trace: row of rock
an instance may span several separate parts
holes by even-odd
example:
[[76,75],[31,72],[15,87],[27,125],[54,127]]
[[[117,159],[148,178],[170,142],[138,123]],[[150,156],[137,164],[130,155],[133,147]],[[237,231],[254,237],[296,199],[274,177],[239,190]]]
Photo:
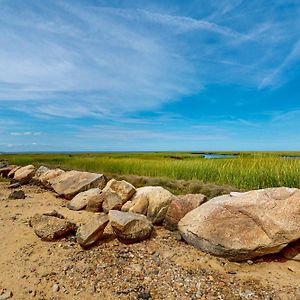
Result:
[[[283,249],[286,256],[293,258],[299,257],[299,247],[295,243],[300,237],[300,190],[295,188],[272,188],[240,193],[234,193],[214,198],[206,202],[206,197],[202,195],[193,195],[175,196],[168,191],[161,187],[144,187],[136,189],[129,182],[112,179],[106,185],[106,178],[102,174],[74,171],[52,170],[42,167],[35,171],[33,166],[11,168],[9,172],[5,168],[6,176],[10,177],[14,173],[13,179],[23,183],[32,180],[54,190],[59,195],[70,200],[67,207],[73,210],[86,210],[96,212],[95,219],[91,220],[76,230],[77,241],[83,246],[89,246],[100,238],[106,226],[110,224],[118,238],[125,242],[133,242],[140,241],[150,236],[153,229],[153,224],[163,224],[167,229],[174,230],[178,229],[185,241],[206,252],[236,261],[279,252]],[[59,223],[68,228],[68,232],[75,231],[74,225],[60,217],[47,215],[42,217],[47,224],[52,224],[53,218],[60,219]],[[42,237],[41,231],[33,220],[32,224],[37,234]],[[65,233],[58,225],[58,232]]]

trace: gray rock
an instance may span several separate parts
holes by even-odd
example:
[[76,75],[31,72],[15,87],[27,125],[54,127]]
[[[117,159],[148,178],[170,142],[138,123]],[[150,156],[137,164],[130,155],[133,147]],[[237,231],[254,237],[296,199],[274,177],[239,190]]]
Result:
[[15,190],[17,191],[13,191],[8,197],[8,199],[12,200],[21,199],[25,199],[25,195],[24,191],[20,190]]
[[115,210],[111,210],[109,213],[109,217],[110,223],[113,229],[117,236],[121,241],[128,242],[136,242],[141,241],[146,239],[150,236],[153,229],[153,226],[150,220],[148,220],[146,216],[139,214],[128,212],[122,212]]
[[5,300],[9,299],[13,297],[13,293],[10,291],[7,291],[3,292],[0,296],[0,300]]
[[234,261],[245,260],[271,253],[277,253],[290,243],[300,238],[300,189],[283,188],[274,188],[252,191],[245,193],[217,197],[205,203],[188,213],[178,222],[178,227],[182,236],[187,242],[204,251],[215,255],[222,256]]
[[61,238],[75,231],[76,225],[67,220],[62,216],[58,214],[54,211],[54,212],[43,214],[37,214],[33,216],[30,220],[30,224],[33,228],[37,236],[39,236],[42,240],[51,241]]
[[20,187],[22,185],[18,182],[14,183],[13,183],[9,185],[8,186],[9,189],[12,189]]
[[109,221],[107,215],[102,214],[94,216],[89,222],[88,222],[80,226],[77,231],[76,236],[77,242],[83,247],[88,247],[95,243],[96,242],[102,237],[104,230],[107,225]]

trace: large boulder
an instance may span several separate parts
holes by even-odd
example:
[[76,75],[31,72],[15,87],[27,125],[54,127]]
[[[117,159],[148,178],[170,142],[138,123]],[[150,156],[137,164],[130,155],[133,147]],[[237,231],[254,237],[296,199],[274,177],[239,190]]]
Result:
[[95,216],[86,223],[80,226],[77,231],[76,236],[77,242],[83,247],[88,247],[90,246],[96,242],[102,237],[104,230],[107,225],[109,221],[107,215],[101,214],[102,215],[97,215]]
[[40,184],[39,178],[45,173],[50,170],[50,169],[44,166],[40,166],[35,172],[35,174],[31,180],[31,183],[39,185],[37,184]]
[[169,206],[164,220],[164,227],[170,230],[177,230],[178,224],[179,221],[189,212],[196,208],[202,204],[207,201],[207,197],[205,195],[201,194],[189,194],[185,195],[176,196]]
[[123,180],[122,181],[118,181],[114,179],[111,179],[107,184],[105,188],[103,189],[102,194],[103,204],[102,202],[103,211],[107,213],[110,210],[120,210],[123,205],[132,197],[135,192],[135,187],[129,183]]
[[137,213],[144,214],[151,220],[153,224],[161,223],[164,219],[169,206],[171,202],[174,197],[174,195],[165,189],[159,186],[148,186],[146,187],[142,187],[137,189],[135,194],[132,198],[127,204],[122,207],[122,211],[125,211]]
[[55,178],[65,173],[65,171],[58,168],[56,169],[51,169],[45,172],[38,177],[38,179],[39,183],[45,187],[49,188],[51,187],[49,182],[50,180]]
[[78,194],[69,202],[68,201],[67,207],[72,210],[79,210],[83,209],[87,206],[88,202],[96,198],[97,199],[100,197],[101,191],[99,188],[95,188],[82,192]]
[[153,229],[153,226],[150,220],[148,220],[146,216],[139,214],[127,212],[123,212],[115,210],[111,210],[109,213],[109,217],[110,223],[113,229],[117,236],[121,241],[128,242],[138,242],[146,239],[150,236]]
[[267,254],[278,252],[290,243],[300,238],[300,189],[283,188],[271,188],[252,191],[244,193],[233,193],[229,195],[217,197],[205,203],[187,214],[179,221],[178,226],[180,233],[187,242],[204,251],[215,255],[222,256],[234,261],[249,259]]
[[76,227],[75,225],[67,220],[61,215],[54,211],[53,212],[42,214],[35,214],[30,220],[30,224],[33,228],[36,235],[40,237],[42,240],[51,241],[61,238],[75,231]]
[[15,180],[21,183],[21,184],[25,184],[29,182],[33,177],[35,173],[35,167],[32,165],[28,165],[24,167],[22,167],[20,168],[15,171],[14,176],[14,180]]
[[70,171],[62,174],[52,179],[48,180],[51,187],[58,195],[69,200],[79,193],[87,190],[93,188],[95,188],[102,184],[104,179],[106,180],[103,174],[99,174],[87,172],[75,171]]

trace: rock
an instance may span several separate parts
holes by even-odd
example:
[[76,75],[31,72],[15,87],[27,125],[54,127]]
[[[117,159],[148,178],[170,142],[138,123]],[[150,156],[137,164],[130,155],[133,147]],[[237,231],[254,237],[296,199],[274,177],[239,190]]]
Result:
[[8,186],[9,189],[12,189],[20,187],[22,185],[18,182],[14,183],[13,183],[9,185]]
[[44,186],[48,188],[50,188],[51,187],[49,183],[50,180],[55,178],[65,173],[65,171],[58,168],[57,169],[49,170],[40,175],[38,179],[39,183]]
[[7,163],[4,161],[0,161],[0,169],[3,168],[7,167]]
[[128,212],[122,212],[115,210],[111,210],[109,213],[109,217],[110,223],[113,229],[117,236],[121,241],[130,242],[138,242],[146,239],[150,236],[153,229],[152,223],[148,220],[146,216],[139,214]]
[[201,194],[186,194],[188,195],[183,195],[175,197],[169,206],[164,220],[164,225],[166,229],[171,230],[177,230],[178,224],[178,223],[186,214],[199,206],[203,203],[207,201],[207,197],[205,195]]
[[22,167],[19,166],[14,167],[8,174],[7,177],[9,178],[13,178],[16,171],[20,169]]
[[36,171],[35,173],[35,177],[38,178],[45,173],[49,171],[50,171],[50,169],[44,166],[40,166]]
[[102,184],[105,179],[105,177],[101,174],[92,173],[88,172],[73,171],[69,171],[64,173],[53,179],[48,180],[51,187],[58,195],[63,197],[67,199],[72,199],[76,195],[81,192],[85,191],[92,188],[95,188]]
[[36,235],[40,237],[42,240],[51,241],[61,238],[75,231],[76,227],[74,224],[65,219],[60,215],[54,212],[46,214],[37,214],[33,216],[30,220],[30,224],[33,228]]
[[76,237],[77,241],[82,247],[86,247],[90,246],[96,242],[102,237],[103,233],[103,232],[109,221],[107,215],[101,214],[102,215],[97,215],[93,217],[90,221],[80,226],[78,230],[77,229]]
[[102,206],[104,199],[104,195],[99,188],[99,192],[95,194],[87,199],[87,203],[86,210],[89,211],[94,212],[98,212],[102,211]]
[[0,170],[0,176],[4,177],[8,177],[8,175],[16,166],[13,165],[9,166],[6,165],[6,166],[1,167]]
[[13,293],[10,291],[6,291],[0,295],[0,300],[5,300],[9,299],[13,297]]
[[14,179],[22,184],[25,184],[29,182],[33,177],[35,173],[35,167],[32,165],[27,165],[29,166],[22,167],[16,170],[14,174]]
[[164,219],[168,208],[171,202],[174,197],[174,195],[165,189],[159,186],[148,186],[146,187],[142,187],[137,189],[135,194],[130,201],[130,203],[122,208],[123,211],[126,210],[137,213],[144,214],[151,220],[153,224],[161,223]]
[[281,252],[284,257],[290,260],[300,261],[300,243],[298,242],[294,242],[296,243],[293,243],[284,248]]
[[187,214],[179,221],[178,226],[180,233],[187,242],[204,251],[215,255],[222,256],[235,261],[245,260],[271,253],[277,253],[290,243],[300,238],[300,190],[282,187],[258,190],[240,194],[221,196],[213,199],[205,203]]
[[97,200],[100,196],[101,190],[98,188],[94,188],[80,193],[75,196],[67,205],[68,208],[72,210],[79,210],[84,209],[87,205],[88,201],[94,198],[97,198]]
[[113,179],[108,182],[108,183],[105,188],[104,188],[102,193],[103,201],[102,205],[103,209],[104,212],[108,212],[110,210],[120,210],[123,205],[132,197],[135,192],[135,188],[129,183],[123,180],[122,181],[118,181],[114,179]]
[[58,292],[60,289],[59,285],[58,284],[54,284],[52,287],[52,291],[54,292]]
[[17,191],[13,191],[8,197],[8,199],[14,200],[15,199],[25,199],[25,195],[24,191],[20,190],[15,190]]

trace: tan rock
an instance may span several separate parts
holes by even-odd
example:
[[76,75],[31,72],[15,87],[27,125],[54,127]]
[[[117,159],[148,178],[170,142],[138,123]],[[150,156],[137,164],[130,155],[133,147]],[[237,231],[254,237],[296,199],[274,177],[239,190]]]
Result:
[[283,188],[274,188],[252,191],[245,193],[217,197],[205,203],[188,213],[179,221],[178,226],[180,233],[187,242],[204,251],[216,255],[226,257],[232,260],[242,260],[249,259],[271,253],[277,253],[290,243],[300,238],[300,189]]
[[102,215],[97,215],[92,218],[91,220],[84,224],[80,226],[78,230],[77,229],[76,237],[77,241],[82,247],[86,247],[90,246],[96,242],[102,237],[104,230],[108,223],[108,219],[107,215],[101,214]]
[[102,206],[104,199],[104,192],[103,194],[99,188],[99,193],[89,198],[87,202],[86,210],[92,212],[101,212],[103,210]]
[[281,252],[284,257],[290,260],[300,261],[300,241],[293,243],[284,248]]
[[178,223],[186,214],[199,206],[203,203],[207,201],[207,197],[205,195],[201,194],[189,194],[185,195],[182,195],[175,197],[169,206],[164,220],[164,227],[170,230],[177,230],[178,224]]
[[22,184],[25,184],[29,182],[33,177],[35,173],[35,167],[32,165],[27,165],[27,166],[19,168],[19,169],[15,171],[14,175],[14,179]]
[[49,188],[51,187],[49,182],[50,180],[55,178],[65,173],[65,171],[58,168],[57,169],[49,170],[40,175],[38,179],[41,185],[42,185]]
[[145,187],[137,188],[135,195],[130,199],[131,203],[123,209],[128,209],[128,211],[133,212],[145,214],[152,222],[154,224],[161,223],[164,219],[168,208],[174,196],[174,195],[165,189],[159,186],[149,186]]
[[98,187],[98,186],[106,178],[101,174],[86,172],[74,171],[70,171],[62,174],[54,178],[49,180],[49,183],[52,189],[59,195],[67,199],[72,199],[76,195],[81,192],[85,191],[89,189]]
[[95,188],[82,192],[78,194],[69,202],[68,201],[67,207],[72,210],[79,210],[84,209],[87,205],[89,201],[96,198],[97,200],[100,196],[101,190],[98,188]]
[[104,212],[108,212],[110,210],[120,210],[123,205],[130,199],[135,192],[135,190],[134,186],[127,182],[123,180],[122,181],[118,181],[114,179],[111,179],[107,184],[102,193],[103,201],[102,205],[103,209]]
[[110,210],[109,217],[110,223],[113,229],[117,236],[121,241],[128,242],[138,242],[146,239],[150,236],[153,229],[152,223],[148,220],[146,216],[139,214],[127,212],[122,212],[115,210]]
[[70,233],[75,231],[76,226],[72,223],[65,219],[59,214],[36,214],[30,219],[30,223],[33,228],[36,235],[40,237],[42,240],[51,241],[58,239],[65,236]]
[[16,171],[21,168],[21,166],[17,166],[15,167],[8,173],[7,177],[9,178],[13,178]]

